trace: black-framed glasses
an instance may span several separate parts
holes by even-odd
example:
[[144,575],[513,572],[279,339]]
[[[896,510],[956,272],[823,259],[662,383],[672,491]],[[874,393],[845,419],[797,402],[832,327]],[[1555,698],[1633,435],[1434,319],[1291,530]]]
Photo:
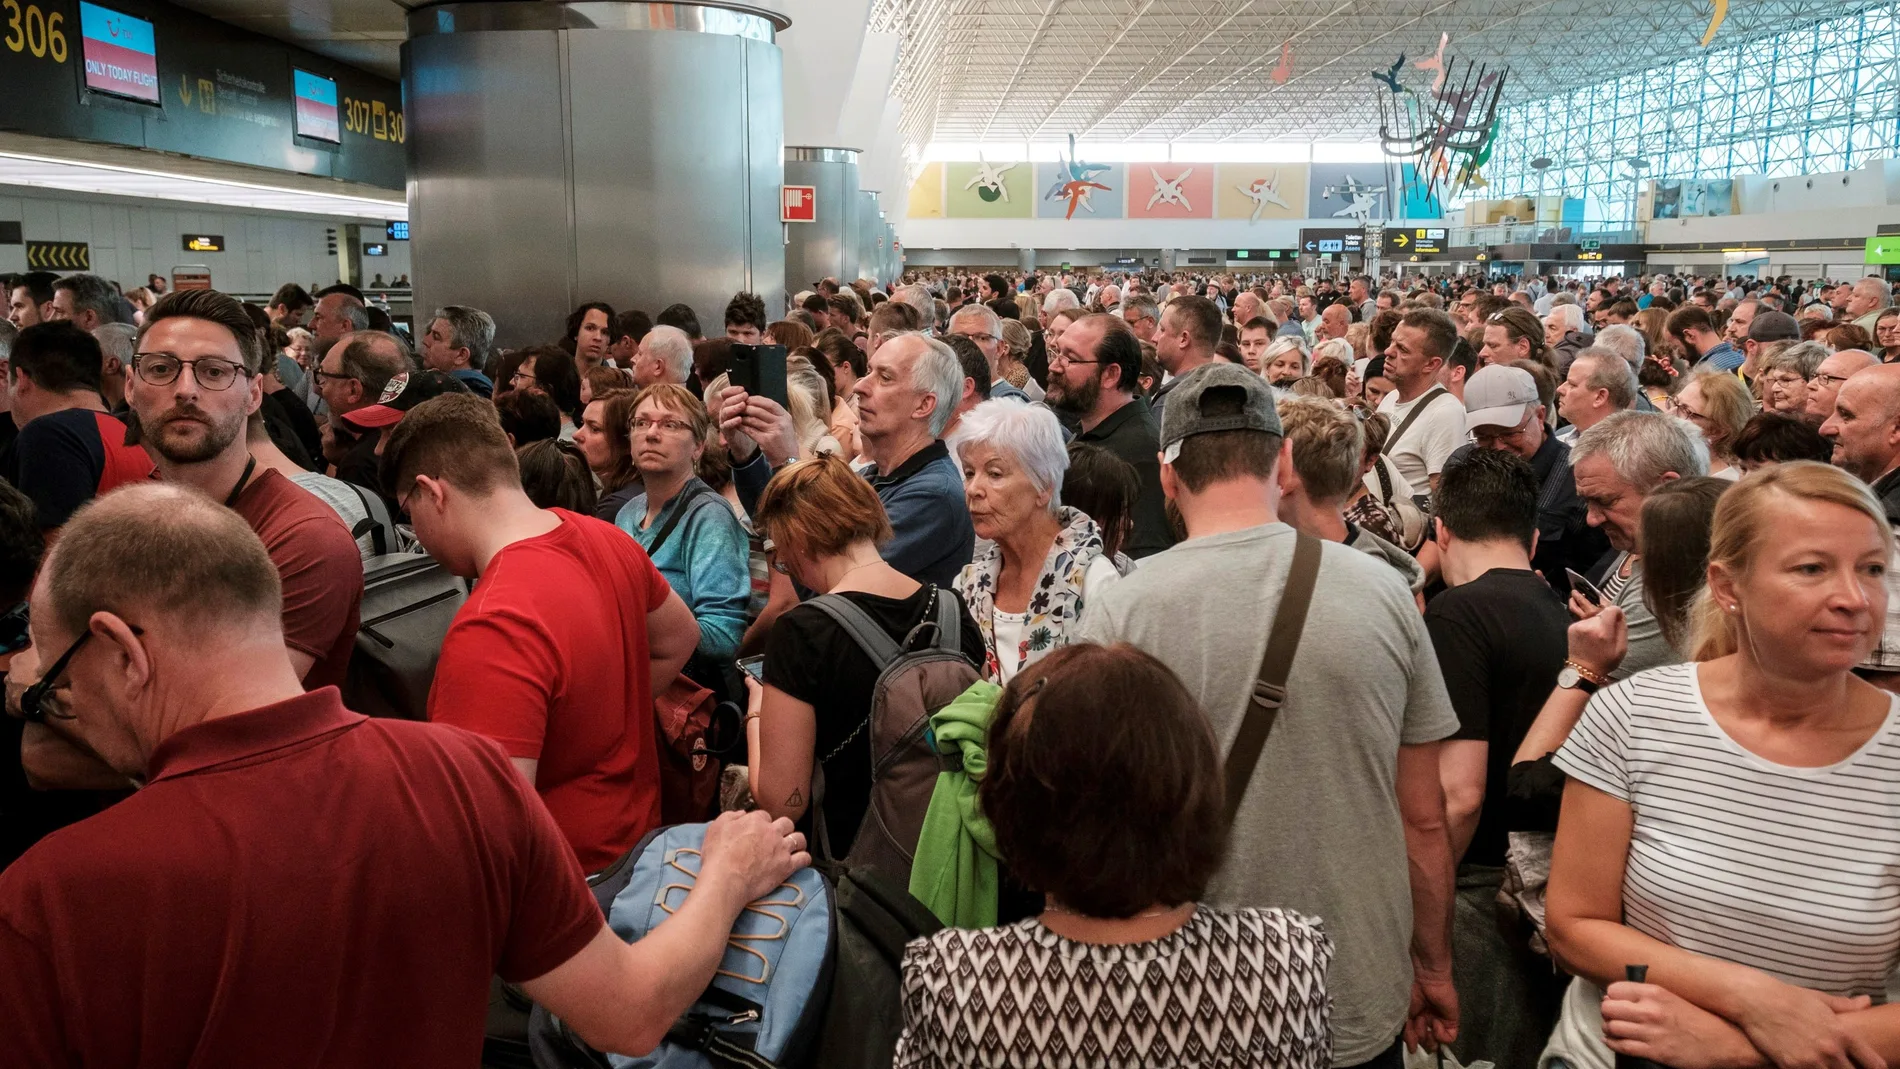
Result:
[[183,368],[189,366],[197,384],[208,391],[225,391],[241,376],[248,373],[242,364],[220,358],[206,357],[189,361],[166,353],[135,354],[133,362],[134,373],[143,381],[154,386],[165,387],[176,381]]
[[1083,360],[1070,357],[1065,353],[1058,351],[1048,355],[1048,365],[1055,368],[1058,364],[1067,365],[1073,364],[1080,365],[1088,365],[1099,364],[1100,360]]
[[[36,682],[23,690],[20,701],[19,718],[32,723],[43,723],[49,718],[63,720],[75,719],[73,714],[59,709],[47,700],[57,688],[69,664],[77,653],[94,634],[89,629],[72,643],[47,669]],[[142,628],[131,626],[134,635],[142,635]]]
[[351,380],[356,377],[345,373],[336,373],[328,372],[319,366],[312,369],[312,374],[319,382],[323,380]]

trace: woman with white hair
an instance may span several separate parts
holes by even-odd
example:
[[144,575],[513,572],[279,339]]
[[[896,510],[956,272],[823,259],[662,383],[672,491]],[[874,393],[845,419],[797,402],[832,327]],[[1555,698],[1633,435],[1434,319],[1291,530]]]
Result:
[[980,403],[962,417],[957,452],[964,474],[966,500],[978,540],[974,560],[960,572],[954,584],[983,638],[986,651],[984,678],[1005,684],[1021,669],[1069,641],[1068,632],[1081,617],[1085,599],[1121,576],[1115,560],[1104,553],[1101,532],[1087,514],[1060,504],[1060,490],[1068,459],[1059,424],[1050,409],[1007,398]]
[[1300,338],[1288,336],[1274,339],[1262,355],[1260,365],[1262,374],[1272,386],[1283,389],[1306,375],[1310,366],[1308,353],[1305,344]]

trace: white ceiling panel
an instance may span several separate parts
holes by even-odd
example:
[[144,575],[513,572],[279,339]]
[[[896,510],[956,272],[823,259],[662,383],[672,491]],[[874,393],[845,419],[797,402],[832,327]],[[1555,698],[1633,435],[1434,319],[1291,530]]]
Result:
[[[1173,141],[1370,140],[1377,135],[1373,71],[1387,71],[1402,53],[1408,66],[1435,53],[1444,34],[1451,57],[1510,68],[1504,104],[1538,99],[1625,72],[1657,67],[1697,51],[1711,18],[1710,0],[1313,0],[874,0],[871,29],[898,33],[904,40],[893,93],[905,103],[904,133],[907,143],[1031,141]],[[1732,5],[1710,47],[1737,44],[1877,4],[1863,0],[1753,0]],[[1284,47],[1288,58],[1286,77],[1275,80]],[[1430,74],[1412,70],[1410,83],[1429,82]]]

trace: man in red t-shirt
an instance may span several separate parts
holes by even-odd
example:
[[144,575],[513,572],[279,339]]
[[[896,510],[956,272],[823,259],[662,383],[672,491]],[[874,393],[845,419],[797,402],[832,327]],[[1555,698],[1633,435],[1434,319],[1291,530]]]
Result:
[[[265,345],[239,301],[212,290],[190,290],[165,296],[147,312],[126,393],[160,480],[195,489],[242,515],[264,542],[282,579],[283,635],[292,663],[308,690],[342,683],[353,648],[363,590],[363,569],[355,541],[334,510],[275,471],[258,466],[248,452],[245,433],[249,415],[262,404],[258,377]],[[42,731],[29,730],[21,751],[30,775],[46,786],[100,789],[123,785],[95,761]]]
[[481,579],[446,634],[429,699],[429,720],[459,726],[498,741],[541,795],[587,873],[604,869],[660,822],[660,782],[652,693],[681,671],[699,641],[699,628],[690,611],[635,542],[612,524],[558,509],[541,510],[524,494],[514,453],[491,404],[469,394],[450,394],[421,403],[387,434],[382,461],[384,487],[411,517],[417,539],[450,573]]
[[69,322],[53,321],[26,328],[13,344],[7,386],[14,420],[21,432],[5,455],[4,476],[34,501],[40,527],[50,534],[58,530],[82,504],[118,486],[147,479],[154,468],[151,458],[139,446],[125,444],[126,426],[108,412],[102,394],[103,352],[94,337]]
[[0,875],[0,1062],[24,1066],[401,1066],[407,1069],[462,1069],[480,1061],[489,976],[498,971],[603,1051],[647,1052],[713,980],[735,917],[809,859],[789,821],[729,814],[708,829],[696,886],[676,914],[631,946],[612,934],[549,814],[492,743],[452,727],[364,717],[344,709],[334,688],[305,693],[282,634],[277,568],[256,536],[234,512],[172,485],[126,488],[76,516],[45,564],[31,601],[31,637],[46,654],[45,682],[20,696],[17,715],[37,718],[146,786],[107,811],[46,837]]

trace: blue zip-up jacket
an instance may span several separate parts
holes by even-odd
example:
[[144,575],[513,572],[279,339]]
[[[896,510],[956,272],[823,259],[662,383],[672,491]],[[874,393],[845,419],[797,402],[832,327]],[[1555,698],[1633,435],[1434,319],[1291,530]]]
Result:
[[[745,632],[751,589],[748,536],[724,498],[695,476],[662,508],[649,527],[640,528],[648,507],[645,493],[631,498],[613,521],[648,551],[653,563],[693,613],[702,631],[697,653],[723,662],[734,657]],[[649,544],[681,507],[687,510],[664,544],[654,551]]]

